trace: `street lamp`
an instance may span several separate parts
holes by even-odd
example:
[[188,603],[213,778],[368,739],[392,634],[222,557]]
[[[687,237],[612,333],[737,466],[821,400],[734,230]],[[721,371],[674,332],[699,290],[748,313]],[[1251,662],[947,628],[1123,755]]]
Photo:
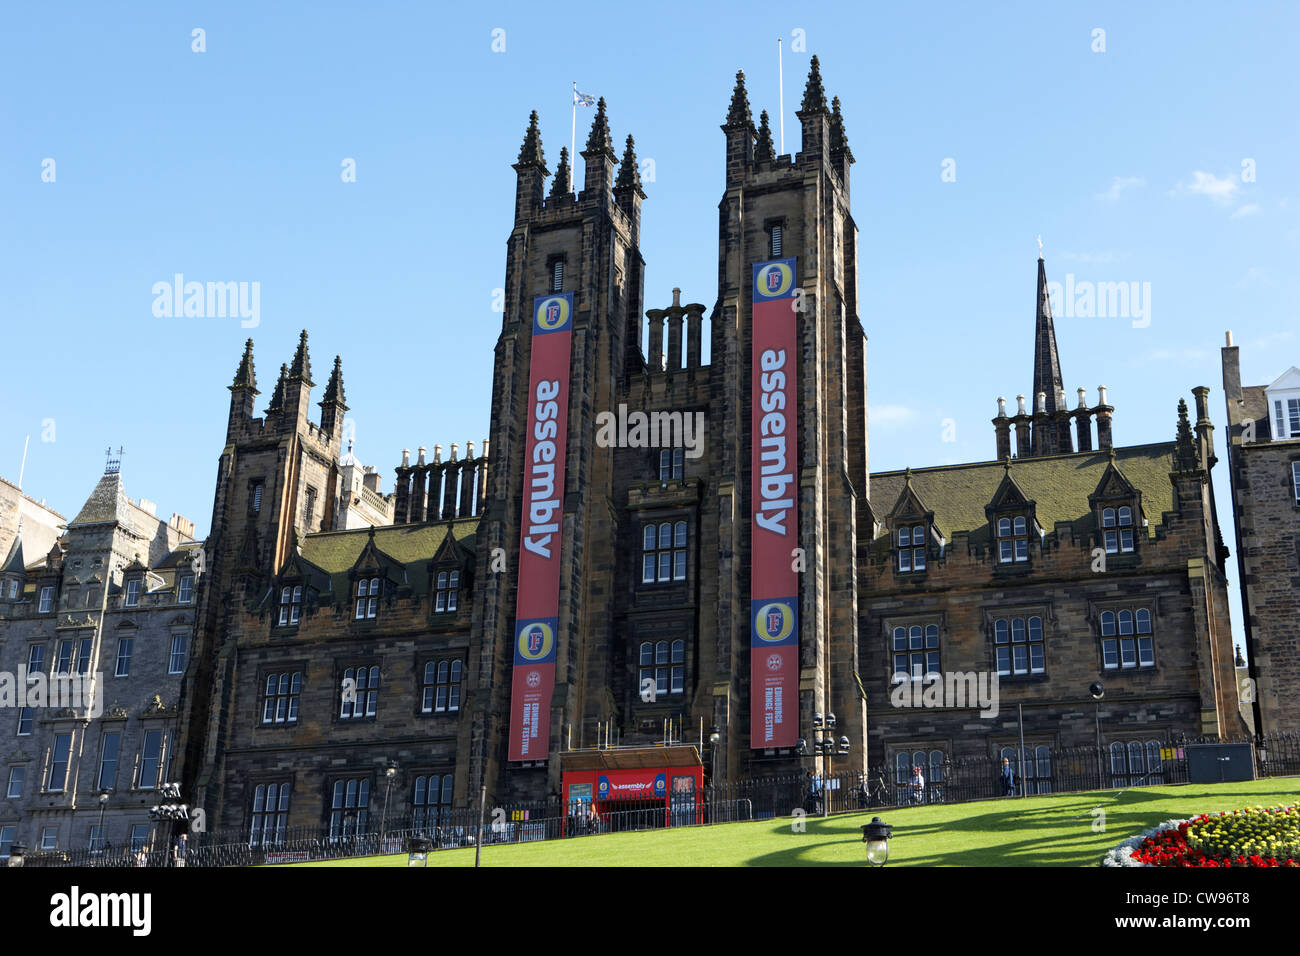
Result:
[[24,844],[18,843],[13,843],[10,848],[10,854],[8,864],[9,867],[22,867],[24,864],[24,858],[27,848]]
[[1103,772],[1102,744],[1100,730],[1099,702],[1104,698],[1104,688],[1101,681],[1091,683],[1089,690],[1095,704],[1095,741],[1097,754],[1098,784],[1099,790],[1105,786]]
[[874,817],[870,824],[862,825],[863,841],[866,845],[866,853],[869,866],[883,866],[887,862],[889,854],[889,843],[892,833],[892,826],[882,822],[879,817]]
[[[827,816],[829,811],[828,782],[832,772],[831,757],[836,754],[846,756],[850,753],[851,743],[848,737],[843,735],[836,741],[834,734],[837,724],[837,717],[832,713],[827,713],[824,718],[822,714],[816,712],[813,716],[814,750],[823,758],[822,801],[822,815]],[[798,738],[795,752],[800,756],[807,756],[809,752],[807,738]]]
[[407,841],[408,867],[427,867],[427,857],[432,845],[432,840],[422,835],[411,836]]
[[383,853],[383,840],[386,833],[386,818],[392,784],[397,771],[397,766],[395,762],[391,761],[385,771],[386,785],[384,806],[381,818],[381,826],[380,839],[381,843],[380,852]]
[[99,852],[101,857],[105,856],[106,838],[104,830],[104,816],[107,803],[109,799],[109,791],[106,789],[101,791],[98,797],[99,809],[99,825],[98,829],[99,835]]

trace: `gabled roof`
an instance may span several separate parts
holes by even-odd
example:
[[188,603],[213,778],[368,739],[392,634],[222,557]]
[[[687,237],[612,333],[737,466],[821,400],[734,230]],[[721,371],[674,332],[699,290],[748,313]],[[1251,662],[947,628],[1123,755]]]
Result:
[[1265,388],[1268,390],[1287,389],[1300,389],[1300,369],[1293,365],[1276,380]]
[[1113,459],[1108,465],[1090,499],[1130,497],[1138,493],[1138,491],[1123,473]]
[[[1077,535],[1086,534],[1094,525],[1089,498],[1100,483],[1110,464],[1110,452],[1095,452],[1011,460],[1011,480],[1020,493],[1034,502],[1037,523],[1049,533],[1057,523],[1073,523]],[[947,535],[968,531],[972,546],[989,545],[990,537],[986,508],[1004,488],[1006,477],[1003,461],[992,461],[911,470],[912,483],[918,494],[935,510],[935,522],[943,526]],[[1173,441],[1114,449],[1115,460],[1128,481],[1142,493],[1144,509],[1151,522],[1146,532],[1153,537],[1161,514],[1177,510],[1170,476],[1173,469]],[[870,478],[871,499],[878,502],[895,500],[904,486],[904,471],[873,473]]]

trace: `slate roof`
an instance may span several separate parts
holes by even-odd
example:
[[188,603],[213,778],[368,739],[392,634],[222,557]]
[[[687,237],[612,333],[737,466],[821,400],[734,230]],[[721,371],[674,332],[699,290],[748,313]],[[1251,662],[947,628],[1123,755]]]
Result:
[[[1088,500],[1099,484],[1111,459],[1106,451],[1011,460],[1011,475],[1035,505],[1036,522],[1049,534],[1059,522],[1073,523],[1076,537],[1094,532],[1095,522]],[[957,532],[969,532],[971,546],[989,546],[991,539],[985,507],[992,500],[1006,473],[1001,460],[911,470],[912,487],[920,498],[935,514],[935,523],[949,539]],[[1142,494],[1142,513],[1148,520],[1147,535],[1153,538],[1163,513],[1176,510],[1170,474],[1173,470],[1174,441],[1115,449],[1115,466]],[[873,473],[870,479],[870,500],[875,514],[889,515],[904,487],[905,471]],[[889,530],[881,528],[882,540]]]
[[[428,577],[425,568],[441,547],[450,527],[459,545],[473,553],[480,518],[475,517],[445,522],[386,526],[374,528],[374,540],[376,548],[408,570],[407,581],[417,594],[427,591]],[[308,534],[301,541],[301,559],[330,577],[335,594],[349,595],[348,573],[355,565],[370,540],[368,528]]]
[[11,543],[8,554],[0,567],[0,573],[24,574],[25,566],[21,536],[16,536]]
[[129,529],[135,530],[130,518],[131,509],[122,485],[120,472],[104,474],[73,521],[69,523],[68,528],[83,525],[116,522]]

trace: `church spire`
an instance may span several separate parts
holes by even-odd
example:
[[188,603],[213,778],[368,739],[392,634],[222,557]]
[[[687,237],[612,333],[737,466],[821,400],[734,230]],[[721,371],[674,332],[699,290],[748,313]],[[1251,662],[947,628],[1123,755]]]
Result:
[[608,123],[605,98],[601,97],[598,102],[590,133],[585,148],[585,152],[604,153],[613,156],[612,140]]
[[738,70],[732,99],[724,128],[739,128],[748,129],[752,127],[752,117],[745,84],[745,76],[743,70]]
[[810,69],[802,101],[800,112],[827,112],[827,105],[823,83],[820,73],[818,56],[812,55],[810,65]]
[[1037,298],[1035,329],[1033,392],[1035,407],[1039,393],[1045,393],[1047,413],[1055,413],[1058,409],[1059,397],[1063,389],[1063,384],[1045,269],[1045,264],[1041,254],[1038,263]]
[[630,134],[626,137],[625,150],[617,175],[615,190],[636,190],[644,198],[641,185],[641,181],[635,153],[634,137]]
[[850,163],[855,161],[847,140],[845,132],[840,100],[837,95],[832,101],[832,113],[830,143],[830,147],[833,158],[838,159],[842,157]]
[[555,177],[551,189],[549,198],[554,199],[568,197],[572,192],[572,175],[569,156],[567,147],[562,147],[560,154],[560,158]]
[[230,390],[243,389],[249,389],[256,393],[256,381],[253,357],[253,341],[250,337],[246,342],[246,346]]
[[760,124],[757,135],[757,141],[755,147],[755,159],[759,161],[773,162],[775,158],[774,149],[768,112],[765,110],[760,113]]
[[278,380],[272,395],[267,411],[267,415],[277,414],[283,410],[285,391],[285,387],[289,372],[288,365],[282,363]]
[[302,330],[299,341],[288,376],[289,380],[304,382],[309,387],[314,384],[311,379],[311,369],[307,342],[308,334],[306,330]]
[[534,109],[530,115],[529,123],[517,162],[518,165],[535,166],[545,168],[539,125],[539,118],[537,113]]

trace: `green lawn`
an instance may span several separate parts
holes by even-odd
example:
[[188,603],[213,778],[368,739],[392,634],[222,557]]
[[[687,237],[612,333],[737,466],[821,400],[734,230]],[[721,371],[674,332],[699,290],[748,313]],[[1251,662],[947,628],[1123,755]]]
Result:
[[[1091,866],[1121,840],[1172,817],[1255,805],[1270,806],[1295,803],[1300,797],[1300,776],[1214,785],[1157,786],[1111,791],[877,811],[884,821],[893,825],[890,865],[953,866]],[[485,846],[482,859],[483,866],[742,866],[865,865],[860,826],[871,819],[871,812],[807,819],[805,833],[794,833],[789,819],[594,836],[507,846]],[[406,854],[305,864],[299,866],[406,866]],[[430,853],[428,866],[473,866],[473,848]],[[1105,832],[1093,832],[1095,807],[1105,808]]]

